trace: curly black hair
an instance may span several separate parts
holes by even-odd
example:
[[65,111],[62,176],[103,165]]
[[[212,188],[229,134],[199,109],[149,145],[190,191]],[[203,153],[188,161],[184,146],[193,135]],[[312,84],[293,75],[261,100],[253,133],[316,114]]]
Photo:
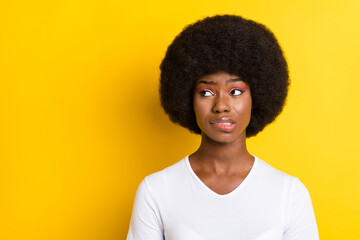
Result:
[[234,15],[218,15],[208,17],[186,27],[173,41],[168,48],[160,66],[160,88],[159,88],[161,104],[171,121],[177,123],[195,133],[200,135],[201,131],[198,126],[193,108],[193,94],[195,82],[205,75],[220,72],[224,72],[240,76],[250,86],[253,106],[250,122],[246,129],[246,137],[254,136],[259,132],[263,130],[266,125],[274,121],[283,109],[288,91],[289,81],[288,67],[282,51],[273,33],[265,25]]

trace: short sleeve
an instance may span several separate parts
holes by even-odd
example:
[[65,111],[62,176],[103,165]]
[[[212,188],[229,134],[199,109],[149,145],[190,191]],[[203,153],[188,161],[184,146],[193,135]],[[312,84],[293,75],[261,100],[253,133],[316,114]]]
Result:
[[155,204],[148,187],[145,178],[140,184],[137,190],[132,213],[129,230],[127,236],[127,240],[163,240],[163,230],[158,209]]
[[314,212],[309,192],[302,182],[298,178],[294,178],[292,184],[290,192],[289,200],[289,204],[287,218],[287,227],[284,234],[284,240],[318,240],[319,236]]

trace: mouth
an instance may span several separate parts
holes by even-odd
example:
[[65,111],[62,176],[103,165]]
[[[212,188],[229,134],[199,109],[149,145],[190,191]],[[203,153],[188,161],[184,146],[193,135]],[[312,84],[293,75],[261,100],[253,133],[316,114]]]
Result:
[[228,118],[222,118],[220,119],[216,119],[210,122],[210,125],[219,130],[225,131],[226,132],[230,132],[234,129],[235,125],[235,123],[232,119]]

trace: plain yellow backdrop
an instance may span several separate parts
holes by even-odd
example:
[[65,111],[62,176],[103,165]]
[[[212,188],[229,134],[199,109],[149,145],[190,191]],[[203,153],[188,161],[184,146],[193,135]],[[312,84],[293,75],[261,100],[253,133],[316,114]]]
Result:
[[199,137],[171,123],[160,107],[158,93],[159,66],[167,47],[184,26],[204,17],[219,14],[237,14],[264,23],[275,33],[287,57],[292,81],[286,107],[278,119],[257,136],[249,139],[248,145],[251,152],[280,170],[298,177],[307,187],[311,194],[321,239],[357,239],[360,234],[359,158],[360,48],[360,0],[313,1],[283,0],[163,1],[68,0],[58,1],[16,1],[4,0],[0,5],[0,240],[84,240],[125,239],[128,229],[135,192],[140,181],[147,175],[171,165],[196,149],[199,143]]

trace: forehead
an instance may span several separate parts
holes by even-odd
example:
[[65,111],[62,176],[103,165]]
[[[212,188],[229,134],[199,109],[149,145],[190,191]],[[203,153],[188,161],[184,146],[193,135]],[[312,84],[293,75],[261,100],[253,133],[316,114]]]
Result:
[[245,83],[245,82],[241,77],[237,75],[231,74],[224,72],[220,72],[216,73],[210,74],[205,75],[197,80],[195,83],[196,85],[199,84],[217,85],[222,84],[226,85],[234,82],[241,82]]

